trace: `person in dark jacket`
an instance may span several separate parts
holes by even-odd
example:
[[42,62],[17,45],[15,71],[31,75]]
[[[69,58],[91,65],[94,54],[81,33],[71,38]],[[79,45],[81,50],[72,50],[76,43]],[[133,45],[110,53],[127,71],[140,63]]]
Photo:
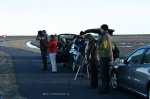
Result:
[[[47,43],[48,42],[47,39],[47,34],[46,30],[42,30],[44,31],[40,31],[42,32],[40,42],[40,47],[41,55],[43,63],[44,70],[48,70],[47,61],[47,56],[46,58],[47,54],[47,47],[42,43],[43,41]],[[44,39],[43,40],[43,38],[44,38]],[[43,70],[43,69],[42,68],[42,70]]]
[[84,54],[85,44],[85,33],[82,31],[81,31],[79,36],[75,39],[75,46],[76,44],[79,48],[79,52],[82,54]]
[[87,41],[89,41],[88,45],[87,54],[87,60],[88,58],[87,62],[88,61],[90,65],[91,75],[90,87],[95,88],[98,86],[98,68],[99,54],[99,50],[97,45],[96,44],[95,38],[90,34],[87,34],[86,37]]

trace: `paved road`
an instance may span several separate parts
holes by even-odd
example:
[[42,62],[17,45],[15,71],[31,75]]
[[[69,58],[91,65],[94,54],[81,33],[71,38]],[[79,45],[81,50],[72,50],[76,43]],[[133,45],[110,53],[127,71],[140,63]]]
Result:
[[125,90],[117,91],[110,90],[110,93],[105,95],[102,95],[98,94],[98,92],[99,88],[93,89],[88,89],[87,86],[88,86],[90,81],[89,80],[88,78],[78,77],[76,81],[74,80],[73,80],[75,73],[72,77],[70,84],[68,86],[68,82],[71,75],[71,69],[67,67],[65,68],[60,64],[58,64],[58,73],[50,73],[51,69],[49,64],[49,69],[44,75],[44,72],[40,70],[42,67],[42,62],[40,56],[40,54],[28,51],[20,50],[17,49],[0,47],[0,51],[3,51],[8,53],[12,55],[14,60],[15,71],[17,80],[17,83],[19,87],[19,91],[22,96],[28,99],[143,99],[139,95],[129,92]]

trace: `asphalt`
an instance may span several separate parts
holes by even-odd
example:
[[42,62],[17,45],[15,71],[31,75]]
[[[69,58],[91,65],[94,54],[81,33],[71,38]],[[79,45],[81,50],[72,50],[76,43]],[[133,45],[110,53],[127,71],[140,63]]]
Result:
[[[12,55],[14,63],[15,70],[17,83],[19,87],[19,91],[20,95],[28,99],[111,99],[109,98],[114,99],[141,99],[141,97],[137,96],[137,95],[124,90],[119,92],[111,90],[110,89],[110,93],[105,95],[98,94],[99,88],[99,87],[95,89],[90,89],[88,88],[90,81],[91,80],[85,77],[77,77],[76,81],[75,79],[74,81],[75,72],[72,76],[72,73],[71,68],[67,67],[62,67],[62,64],[57,64],[58,69],[58,73],[51,73],[51,66],[49,63],[48,67],[48,71],[45,72],[40,70],[43,68],[43,67],[41,59],[40,54],[38,53],[27,51],[11,48],[0,47],[0,51],[2,51]],[[68,82],[71,77],[70,83],[68,85]]]

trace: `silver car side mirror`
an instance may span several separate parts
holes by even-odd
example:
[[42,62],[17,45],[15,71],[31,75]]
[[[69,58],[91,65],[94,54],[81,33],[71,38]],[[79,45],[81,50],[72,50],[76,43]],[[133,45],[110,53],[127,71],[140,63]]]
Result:
[[120,59],[120,63],[124,63],[126,61],[124,59]]

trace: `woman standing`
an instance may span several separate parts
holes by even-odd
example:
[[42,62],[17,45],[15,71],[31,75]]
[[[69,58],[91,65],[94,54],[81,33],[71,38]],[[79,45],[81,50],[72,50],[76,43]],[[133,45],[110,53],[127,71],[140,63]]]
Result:
[[45,42],[43,42],[48,49],[49,50],[49,54],[52,67],[52,72],[57,72],[57,69],[56,60],[57,48],[58,40],[57,40],[55,35],[51,35],[50,42],[48,44]]
[[87,34],[86,37],[87,41],[89,41],[88,46],[87,54],[87,58],[89,62],[91,71],[91,78],[90,87],[95,88],[98,86],[98,68],[99,54],[98,46],[97,46],[94,38],[91,34]]

